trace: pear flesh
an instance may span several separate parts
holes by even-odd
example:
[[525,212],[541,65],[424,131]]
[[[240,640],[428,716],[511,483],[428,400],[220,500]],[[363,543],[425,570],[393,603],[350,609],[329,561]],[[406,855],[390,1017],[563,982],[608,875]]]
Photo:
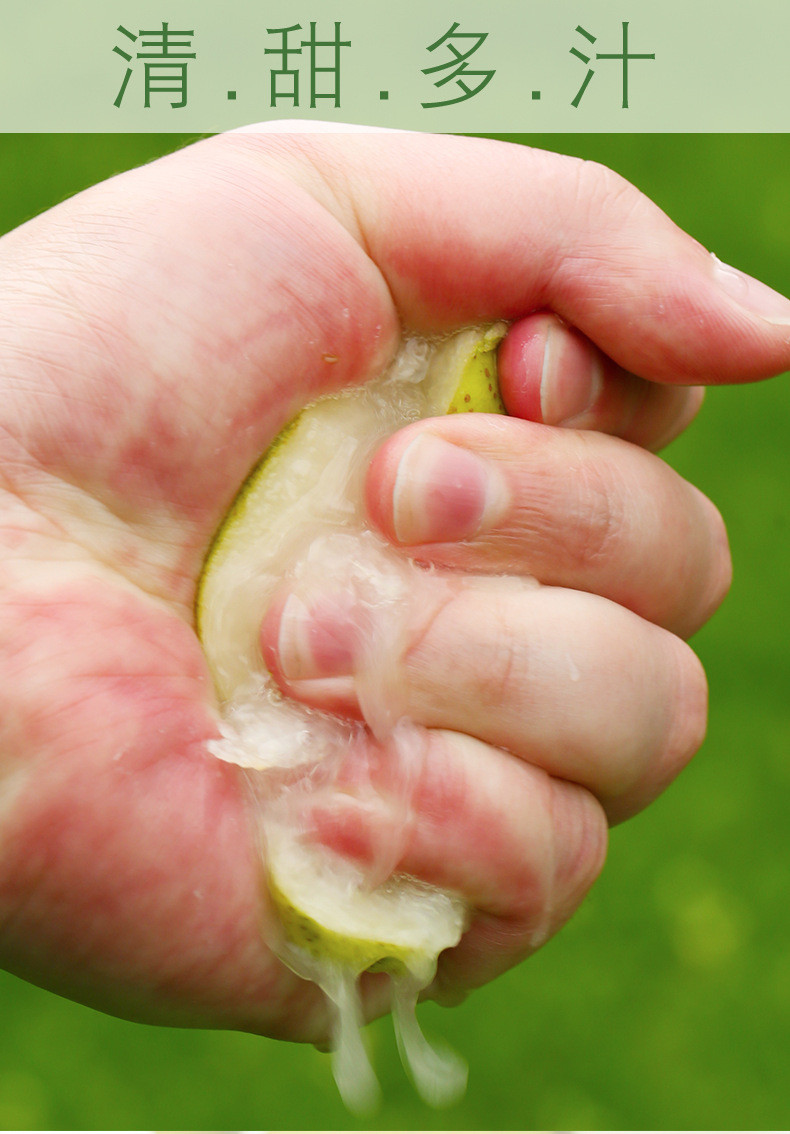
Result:
[[[197,628],[222,707],[222,738],[210,746],[216,756],[249,769],[261,832],[268,896],[280,923],[270,945],[295,973],[320,985],[334,1008],[333,1071],[342,1095],[351,1109],[364,1113],[374,1107],[378,1089],[361,1037],[362,1014],[357,985],[361,972],[381,969],[391,974],[393,1015],[402,1057],[422,1097],[438,1106],[453,1100],[464,1090],[467,1070],[457,1055],[430,1047],[416,1024],[417,995],[433,981],[440,952],[459,943],[469,915],[461,898],[397,873],[376,885],[356,865],[324,848],[311,847],[299,821],[306,795],[317,781],[331,783],[332,767],[363,727],[284,700],[265,670],[258,645],[259,628],[273,593],[285,578],[327,580],[352,568],[367,588],[396,612],[408,589],[409,565],[366,526],[362,497],[365,472],[372,453],[383,440],[411,420],[457,412],[505,412],[497,385],[496,350],[506,324],[467,329],[439,342],[407,338],[389,370],[365,385],[322,398],[304,409],[280,434],[248,477],[210,547],[199,583],[196,605]],[[394,715],[385,690],[360,699],[366,722],[379,739],[397,739],[396,748],[409,748],[418,729]],[[386,642],[377,642],[372,655],[386,654]],[[408,818],[409,800],[403,799],[404,818]]]

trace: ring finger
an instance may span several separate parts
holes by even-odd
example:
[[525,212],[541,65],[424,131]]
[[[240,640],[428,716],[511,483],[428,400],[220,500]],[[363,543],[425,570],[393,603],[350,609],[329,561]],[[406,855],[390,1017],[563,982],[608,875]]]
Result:
[[382,736],[395,720],[405,717],[427,728],[458,731],[506,750],[553,775],[585,786],[601,801],[613,821],[642,809],[680,770],[703,742],[708,691],[700,663],[682,640],[620,606],[597,596],[514,578],[478,578],[424,571],[411,565],[406,610],[398,610],[396,638],[392,634],[392,610],[366,602],[352,582],[284,590],[275,600],[262,626],[262,648],[266,664],[285,693],[317,708],[364,717]]

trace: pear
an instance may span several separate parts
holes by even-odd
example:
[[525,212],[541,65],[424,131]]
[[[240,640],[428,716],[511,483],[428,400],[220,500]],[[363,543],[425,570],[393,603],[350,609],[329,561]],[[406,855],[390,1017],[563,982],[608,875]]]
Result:
[[258,787],[268,898],[280,921],[273,948],[296,973],[319,984],[335,1007],[334,1070],[342,1095],[352,1109],[364,1112],[372,1107],[378,1090],[360,1036],[361,1011],[356,987],[360,974],[371,969],[390,972],[393,988],[393,1012],[402,1055],[420,1092],[430,1103],[443,1104],[464,1090],[466,1069],[453,1053],[439,1053],[427,1045],[415,1021],[417,994],[433,980],[440,952],[459,943],[469,914],[461,898],[399,874],[374,887],[355,865],[332,852],[307,845],[298,821],[299,792],[281,770],[317,767],[352,738],[351,725],[283,699],[266,673],[259,646],[260,626],[272,595],[292,564],[321,558],[321,548],[340,547],[333,565],[322,564],[327,575],[349,551],[364,561],[372,543],[378,561],[395,554],[366,527],[362,497],[365,472],[372,453],[385,438],[410,421],[457,412],[505,413],[497,382],[496,349],[507,328],[501,323],[469,328],[437,342],[408,338],[388,370],[362,387],[347,389],[313,402],[283,429],[248,477],[213,540],[205,560],[196,598],[197,628],[224,713],[223,739],[212,746],[216,755],[264,774],[264,787]]
[[360,388],[352,388],[313,402],[282,430],[247,478],[213,540],[203,566],[196,599],[197,629],[221,700],[230,700],[261,664],[257,633],[271,593],[280,579],[283,566],[304,553],[311,540],[329,530],[350,530],[361,523],[362,483],[367,459],[384,438],[412,420],[458,412],[505,412],[497,384],[496,348],[507,328],[503,322],[486,328],[468,328],[434,345],[417,339],[407,339],[393,365],[384,375]]

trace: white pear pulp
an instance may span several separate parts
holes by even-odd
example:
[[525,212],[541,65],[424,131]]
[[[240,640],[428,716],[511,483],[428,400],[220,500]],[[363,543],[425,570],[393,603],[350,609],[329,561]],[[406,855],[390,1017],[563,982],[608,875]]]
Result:
[[[409,573],[416,570],[367,527],[362,504],[363,480],[370,457],[379,443],[409,421],[445,413],[458,381],[453,375],[484,332],[472,329],[437,347],[418,339],[406,340],[388,372],[363,387],[346,390],[308,406],[252,473],[210,550],[199,591],[197,610],[199,632],[223,708],[222,738],[210,746],[217,757],[250,769],[262,832],[265,868],[281,903],[352,943],[344,958],[306,950],[282,931],[269,943],[296,973],[321,985],[334,1007],[334,1074],[350,1108],[363,1111],[371,1108],[378,1090],[360,1035],[362,1013],[356,982],[365,965],[354,962],[354,942],[387,941],[400,962],[391,975],[393,1013],[401,1054],[421,1094],[432,1104],[446,1103],[464,1091],[466,1071],[458,1056],[429,1047],[417,1025],[415,1010],[418,993],[432,981],[440,952],[459,943],[468,914],[460,898],[405,878],[378,888],[348,864],[306,850],[298,816],[304,797],[298,784],[278,793],[276,773],[297,768],[328,767],[348,747],[359,727],[283,699],[263,665],[257,636],[273,593],[286,579],[318,587],[349,572],[385,614],[378,625],[398,627],[398,609],[409,590]],[[368,673],[369,698],[359,698],[368,724],[380,739],[401,722],[393,710],[385,676]],[[370,658],[385,657],[390,641],[373,642]],[[499,326],[490,337],[494,344],[505,329]],[[410,800],[401,800],[407,815]]]

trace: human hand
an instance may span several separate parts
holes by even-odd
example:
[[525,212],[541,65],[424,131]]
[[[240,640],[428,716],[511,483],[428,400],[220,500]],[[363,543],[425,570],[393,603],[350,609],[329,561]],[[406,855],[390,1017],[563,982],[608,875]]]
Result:
[[[6,376],[2,407],[3,547],[0,654],[4,741],[0,873],[0,955],[6,968],[58,992],[137,1020],[242,1028],[301,1039],[322,1039],[327,1024],[322,998],[270,955],[260,933],[260,868],[238,771],[209,757],[205,744],[217,733],[217,709],[192,621],[193,591],[207,545],[249,468],[295,410],[316,395],[379,372],[395,348],[402,326],[425,333],[549,307],[588,336],[616,365],[658,382],[747,381],[788,366],[788,331],[744,309],[717,285],[711,258],[611,173],[566,159],[491,143],[409,136],[298,138],[236,134],[217,138],[88,191],[4,238],[1,247],[0,354]],[[614,817],[641,805],[681,766],[702,737],[705,684],[692,654],[667,628],[687,634],[715,606],[726,585],[727,563],[719,521],[711,507],[649,455],[611,439],[481,419],[416,425],[386,446],[370,473],[373,520],[391,531],[394,471],[410,437],[424,430],[483,454],[499,469],[512,500],[485,538],[419,541],[422,555],[444,566],[533,574],[553,588],[520,593],[504,627],[505,658],[532,644],[529,689],[512,668],[484,675],[514,729],[526,697],[543,709],[534,730],[509,744],[524,761],[501,752],[485,713],[464,721],[458,703],[486,693],[474,666],[454,675],[447,703],[436,706],[437,656],[454,647],[453,634],[501,650],[480,624],[473,582],[461,581],[446,639],[422,637],[432,652],[408,678],[415,718],[433,726],[414,836],[401,866],[466,894],[476,915],[461,946],[443,958],[435,993],[448,998],[489,978],[534,948],[569,915],[601,867],[605,841],[604,801]],[[659,440],[691,414],[696,398],[652,385],[638,436],[614,416],[602,423],[646,445]],[[582,707],[562,700],[567,647],[579,672],[605,675]],[[504,375],[513,411],[534,384],[525,355]],[[373,742],[356,757],[377,777],[398,775]],[[617,751],[600,751],[596,731],[619,713]],[[333,808],[328,840],[361,818]],[[611,370],[600,407],[630,380]],[[372,1015],[382,1000],[374,977],[366,987]],[[415,487],[410,473],[398,481],[401,504]],[[655,571],[657,548],[668,557],[668,571]]]

